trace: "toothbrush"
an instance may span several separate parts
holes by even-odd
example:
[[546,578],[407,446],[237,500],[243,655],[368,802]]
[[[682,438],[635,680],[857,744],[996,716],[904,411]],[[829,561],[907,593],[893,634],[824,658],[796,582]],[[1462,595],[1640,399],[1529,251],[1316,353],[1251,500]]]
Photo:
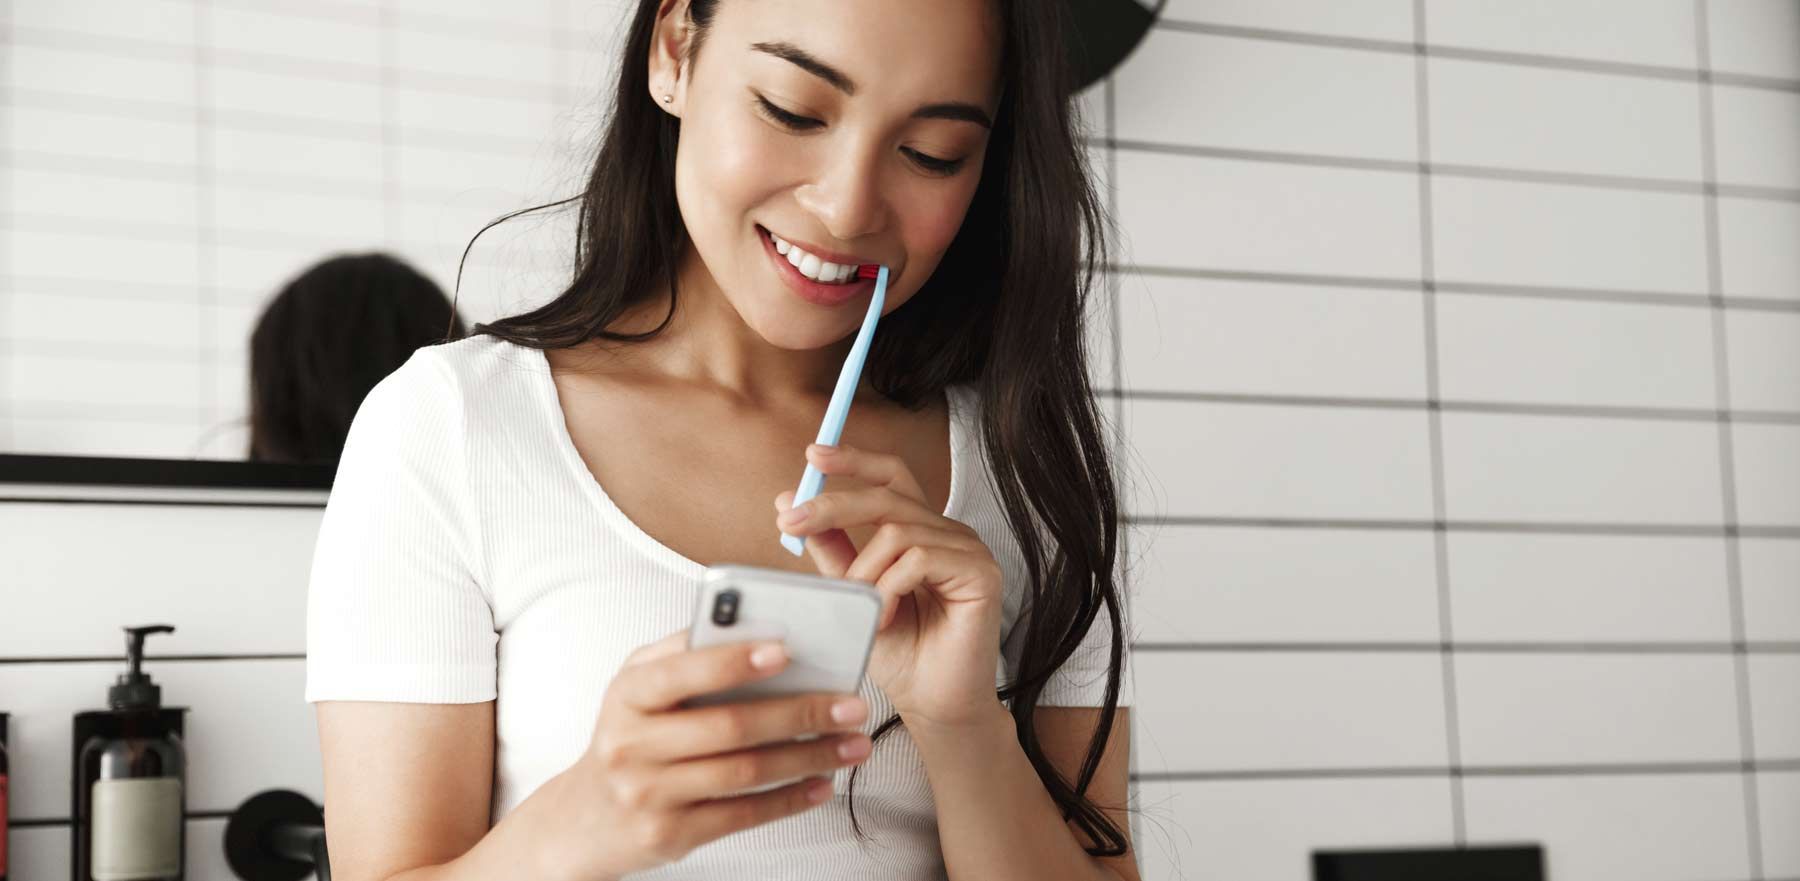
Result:
[[[857,278],[876,278],[876,287],[862,325],[841,370],[817,437],[817,444],[835,446],[839,441],[877,322],[882,312],[889,273],[886,265],[863,264],[858,267]],[[817,495],[824,481],[824,475],[809,461],[798,486],[792,504],[797,507]],[[804,551],[804,537],[784,533],[781,538],[782,545],[796,557]]]

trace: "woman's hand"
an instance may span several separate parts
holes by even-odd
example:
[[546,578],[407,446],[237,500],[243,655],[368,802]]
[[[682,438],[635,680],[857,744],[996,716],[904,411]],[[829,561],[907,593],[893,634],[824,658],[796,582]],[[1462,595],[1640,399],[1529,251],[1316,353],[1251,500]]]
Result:
[[[560,877],[603,879],[662,865],[718,837],[814,808],[832,795],[829,775],[838,768],[861,763],[870,751],[870,739],[858,730],[868,711],[864,701],[855,695],[819,693],[683,709],[685,699],[776,675],[788,661],[778,642],[739,643],[687,650],[685,629],[635,651],[607,689],[588,749],[570,768],[555,778],[558,824],[544,849]],[[744,790],[794,778],[806,778],[766,792],[743,794]],[[794,742],[803,735],[819,735],[815,740]]]
[[[869,675],[904,718],[952,727],[985,717],[998,703],[995,692],[1002,613],[1002,570],[975,530],[930,509],[919,483],[900,457],[847,447],[812,444],[806,451],[808,461],[828,476],[849,476],[867,487],[825,492],[791,511],[792,491],[776,496],[777,527],[785,533],[806,537],[806,545],[822,575],[870,582],[884,599],[881,624],[870,661]],[[859,550],[850,542],[846,528],[875,525],[873,536]]]

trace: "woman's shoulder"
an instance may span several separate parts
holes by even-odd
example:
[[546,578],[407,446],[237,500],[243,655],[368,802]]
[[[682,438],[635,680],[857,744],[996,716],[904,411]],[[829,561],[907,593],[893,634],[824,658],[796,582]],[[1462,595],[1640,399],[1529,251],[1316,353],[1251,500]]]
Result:
[[515,405],[529,404],[535,383],[548,376],[545,358],[536,350],[484,334],[420,347],[401,366],[386,376],[370,395],[375,398],[405,398],[415,406],[434,405],[470,412],[493,412],[510,402]]
[[528,381],[532,376],[547,375],[546,362],[540,351],[488,334],[477,334],[455,340],[419,347],[402,368],[418,371],[435,370],[447,374],[463,387],[478,388],[494,381]]

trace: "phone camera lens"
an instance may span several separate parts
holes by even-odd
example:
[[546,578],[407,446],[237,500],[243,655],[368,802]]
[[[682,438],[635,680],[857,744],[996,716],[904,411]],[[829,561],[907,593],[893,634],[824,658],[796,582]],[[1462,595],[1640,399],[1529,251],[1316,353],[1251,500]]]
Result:
[[723,627],[731,626],[736,621],[739,598],[739,593],[734,590],[723,590],[716,595],[712,613],[712,621],[717,625]]

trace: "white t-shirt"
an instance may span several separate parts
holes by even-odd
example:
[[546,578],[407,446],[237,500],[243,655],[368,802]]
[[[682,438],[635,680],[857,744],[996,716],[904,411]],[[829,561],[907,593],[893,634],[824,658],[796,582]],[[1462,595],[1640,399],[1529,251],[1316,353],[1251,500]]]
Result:
[[[625,516],[587,469],[567,431],[547,361],[540,351],[482,335],[419,350],[366,396],[350,429],[320,528],[308,595],[306,699],[460,703],[496,700],[496,763],[491,815],[495,822],[579,757],[590,741],[603,693],[631,650],[690,625],[703,566],[656,541]],[[923,765],[903,725],[885,735],[856,778],[857,820],[875,841],[860,844],[850,826],[846,795],[848,768],[835,774],[836,798],[816,809],[711,842],[674,864],[632,878],[909,879],[944,877],[934,806]],[[1025,572],[982,455],[974,419],[979,405],[972,387],[949,388],[952,479],[946,515],[976,529],[1005,571],[1002,655],[995,682],[1004,684],[1017,656],[1014,625],[1019,616]],[[1102,613],[1084,645],[1051,680],[1039,703],[1045,706],[1100,706],[1111,632]],[[867,733],[893,714],[891,705],[865,677],[861,691],[870,708]],[[1120,705],[1131,703],[1131,678],[1122,676]]]

